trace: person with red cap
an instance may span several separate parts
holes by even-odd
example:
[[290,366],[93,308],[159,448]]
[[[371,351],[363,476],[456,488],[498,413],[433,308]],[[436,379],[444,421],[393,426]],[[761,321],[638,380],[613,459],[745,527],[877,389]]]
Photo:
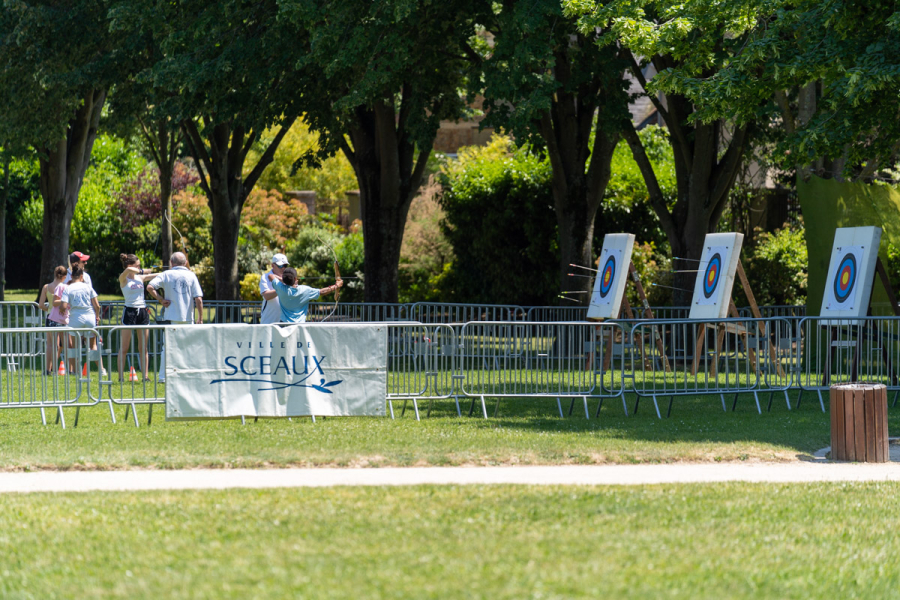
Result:
[[79,251],[75,251],[69,255],[69,269],[64,283],[68,284],[71,280],[72,267],[79,266],[83,273],[83,282],[92,288],[92,281],[90,275],[85,271],[86,266],[85,263],[89,260],[90,256]]

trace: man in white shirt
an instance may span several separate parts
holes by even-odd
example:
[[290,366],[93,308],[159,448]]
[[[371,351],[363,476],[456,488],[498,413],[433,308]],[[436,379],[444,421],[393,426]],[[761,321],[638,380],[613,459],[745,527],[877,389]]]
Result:
[[[79,251],[75,251],[69,255],[69,268],[64,283],[67,284],[71,281],[71,270],[73,266],[80,266],[83,271],[86,267],[85,263],[89,260],[90,256]],[[83,274],[83,279],[84,283],[93,288],[91,277],[85,270]]]
[[[147,290],[165,309],[164,315],[167,322],[173,324],[203,324],[203,316],[202,291],[196,275],[186,267],[187,259],[183,253],[177,252],[171,255],[170,262],[171,269],[160,274],[147,285]],[[165,382],[165,348],[163,347],[158,381]],[[162,289],[165,293],[165,297],[159,297],[157,289]],[[194,321],[194,308],[197,308],[197,319]]]
[[260,294],[263,298],[260,322],[262,324],[273,324],[281,321],[281,309],[277,295],[267,300],[267,292],[274,292],[273,282],[268,279],[269,272],[279,277],[283,274],[284,268],[290,265],[287,258],[284,254],[278,253],[273,255],[271,261],[272,267],[270,271],[262,275],[259,284],[259,290]]

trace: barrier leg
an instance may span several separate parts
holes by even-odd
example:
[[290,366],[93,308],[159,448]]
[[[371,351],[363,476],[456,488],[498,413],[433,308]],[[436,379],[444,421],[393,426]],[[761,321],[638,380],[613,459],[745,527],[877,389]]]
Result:
[[801,399],[802,401],[802,397],[804,390],[801,388],[798,395],[798,400],[795,408],[799,410]]
[[732,412],[735,412],[739,393],[735,393],[734,399],[733,401]]
[[602,396],[599,400],[597,410],[595,414],[595,418],[599,418],[600,412],[603,403],[603,399]]
[[485,398],[484,396],[481,396],[481,403],[483,415],[483,416],[486,420],[488,417],[486,409]]
[[408,399],[404,398],[404,401],[403,406],[401,412],[401,419],[405,414],[406,407],[407,405]]
[[80,407],[76,407],[76,414],[74,423],[74,427],[76,427],[77,428],[79,420],[80,414]]
[[417,421],[420,421],[420,416],[418,407],[417,400],[416,398],[413,398],[413,404],[415,415]]
[[753,393],[758,412],[761,416],[761,411],[758,394],[755,390]]
[[497,418],[499,414],[499,406],[500,408],[501,397],[497,397],[497,402],[495,406],[494,418]]
[[316,423],[316,419],[315,415],[310,415],[311,419],[311,421],[314,425]]
[[138,418],[136,412],[136,407],[132,402],[131,408],[131,412],[132,414],[135,427],[139,427],[139,423]]
[[392,400],[387,400],[391,418],[393,421],[395,418]]
[[632,415],[636,415],[638,408],[640,399],[640,395],[637,395]]
[[896,406],[898,398],[898,394],[900,394],[900,390],[899,390],[895,392],[892,404],[891,406],[893,407]]
[[583,396],[584,407],[586,419],[590,420],[588,405],[587,396]]
[[773,391],[771,392],[770,392],[768,404],[767,408],[767,412],[771,412],[771,409],[774,396],[774,391]]
[[[627,401],[625,397],[625,394],[623,392],[622,397],[624,413],[627,418],[629,415],[627,408]],[[602,397],[601,399],[601,405],[602,403]]]
[[820,406],[823,413],[827,411],[825,411],[824,403],[822,395],[821,390],[818,390],[818,395],[820,403]]
[[475,403],[475,397],[472,397],[468,414],[469,418],[473,415]]
[[672,407],[674,399],[674,396],[670,396],[670,398],[667,413],[667,418],[670,418],[671,414]]
[[658,418],[659,419],[661,419],[661,415],[659,409],[656,396],[654,396],[656,395],[652,396],[655,408]]
[[723,411],[726,412],[727,412],[726,404],[724,396],[724,394],[720,394],[720,398],[722,403]]
[[557,397],[557,402],[559,414],[560,418],[565,418],[563,412],[563,410],[561,406],[561,401],[559,397]]
[[573,411],[575,399],[573,398],[572,398],[570,403],[570,407],[568,411],[567,416],[571,416]]
[[58,410],[55,421],[54,425],[58,425],[60,422],[59,410]]
[[111,401],[107,403],[109,408],[111,418],[111,422],[115,425],[117,423],[113,407],[113,403]]
[[58,413],[58,419],[62,427],[62,429],[66,429],[65,419],[62,407],[57,407]]
[[126,421],[130,413],[132,407],[129,403],[127,406],[126,404],[126,411],[123,418],[124,418]]
[[241,423],[242,425],[246,425],[245,416],[243,415],[241,415],[240,420],[241,418]]
[[787,408],[790,412],[791,409],[789,397],[787,389],[783,391],[785,397]]
[[457,395],[458,396],[454,396],[455,406],[457,411],[458,417],[462,418],[461,417],[461,411],[459,401],[459,396]]
[[45,411],[43,407],[41,407],[40,410],[41,417],[42,423],[45,427],[46,425],[46,416]]
[[153,403],[148,405],[149,410],[148,415],[148,420],[147,425],[150,426],[152,422]]
[[[426,418],[430,418],[433,406],[433,399],[429,399],[428,404],[428,408],[426,414]],[[499,400],[498,403],[499,405]]]

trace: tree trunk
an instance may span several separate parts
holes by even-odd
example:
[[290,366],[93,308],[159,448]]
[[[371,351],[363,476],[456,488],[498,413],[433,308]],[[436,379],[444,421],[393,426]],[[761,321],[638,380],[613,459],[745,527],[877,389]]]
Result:
[[[161,217],[160,243],[161,241],[161,265],[168,265],[173,249],[172,228],[171,224],[172,214],[171,200],[172,190],[173,165],[169,164],[168,161],[163,161],[159,166],[160,190]],[[181,251],[186,251],[182,247]]]
[[9,171],[11,159],[10,154],[6,152],[4,158],[4,165],[3,178],[4,182],[3,187],[2,197],[0,197],[0,301],[5,301],[5,271],[7,250],[6,243],[6,219],[9,196],[9,188],[10,176]]
[[392,103],[377,103],[371,108],[357,108],[355,119],[348,129],[352,145],[342,144],[343,150],[354,169],[360,190],[360,199],[364,236],[365,301],[397,303],[398,299],[398,270],[405,225],[410,205],[421,185],[427,160],[432,148],[434,134],[419,150],[418,158],[415,154],[416,146],[404,126],[410,109],[405,98],[401,103],[399,119]]
[[[258,162],[247,176],[242,175],[247,154],[258,136],[256,132],[230,122],[211,124],[207,118],[202,132],[195,121],[185,121],[182,125],[188,145],[195,160],[200,177],[200,184],[207,196],[213,219],[212,228],[215,290],[203,291],[218,300],[234,301],[240,299],[240,288],[238,276],[237,245],[242,208],[250,192],[266,167],[272,162],[275,152],[294,121],[294,117],[284,120],[280,129],[261,156]],[[192,262],[199,262],[199,257],[193,257]]]
[[65,138],[61,139],[55,146],[42,149],[39,153],[40,173],[40,191],[44,206],[42,252],[40,266],[40,285],[52,281],[55,267],[66,264],[69,247],[70,228],[79,194],[88,165],[106,95],[106,90],[96,90],[87,94],[68,127]]

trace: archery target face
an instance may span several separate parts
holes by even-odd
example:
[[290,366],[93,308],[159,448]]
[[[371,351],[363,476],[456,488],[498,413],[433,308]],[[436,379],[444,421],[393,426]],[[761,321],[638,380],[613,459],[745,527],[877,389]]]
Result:
[[601,298],[607,298],[612,289],[616,274],[617,256],[621,258],[621,251],[613,251],[607,258],[599,273],[599,284],[597,288]]
[[821,315],[850,316],[863,316],[867,314],[881,234],[880,227],[858,227],[856,228],[840,228],[836,230],[821,311]]
[[590,304],[588,308],[587,320],[595,320],[618,318],[629,271],[634,241],[634,234],[607,234],[604,239],[604,244],[596,264],[597,268]]
[[675,263],[679,269],[690,270],[696,269],[696,277],[693,296],[691,303],[690,319],[714,319],[727,317],[728,308],[731,297],[734,279],[742,245],[743,235],[738,233],[707,234],[699,262],[677,261]]

